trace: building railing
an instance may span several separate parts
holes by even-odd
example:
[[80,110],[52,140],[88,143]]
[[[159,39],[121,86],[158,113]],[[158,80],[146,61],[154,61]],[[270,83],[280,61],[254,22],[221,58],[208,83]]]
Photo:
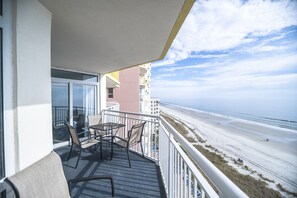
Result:
[[206,197],[210,197],[214,198],[219,197],[215,191],[199,171],[175,139],[172,133],[164,125],[163,120],[159,130],[160,145],[159,150],[159,163],[163,177],[166,186],[168,197],[181,198],[191,197],[195,198]]
[[64,126],[65,121],[66,121],[65,119],[69,118],[69,110],[68,106],[53,106],[52,109],[52,119],[53,127],[56,128],[62,126]]
[[[205,157],[163,118],[158,116],[109,110],[102,110],[103,122],[110,122],[125,123],[125,128],[120,129],[116,134],[123,137],[127,137],[128,130],[135,124],[146,121],[143,138],[142,142],[145,156],[155,161],[159,164],[161,171],[167,194],[169,198],[189,197],[193,198],[214,197],[214,198],[221,197],[225,198],[230,197],[247,197],[247,195],[243,192]],[[133,152],[141,153],[141,149],[139,145],[132,148]],[[213,185],[211,185],[205,176],[210,180]],[[198,166],[200,170],[196,167]]]
[[[242,191],[228,178],[205,157],[163,118],[161,116],[161,123],[159,131],[159,155],[160,157],[159,162],[167,190],[168,197],[195,197],[193,198],[202,197],[221,197],[225,198],[230,197],[249,197]],[[193,162],[194,162],[212,183],[216,188],[215,190],[200,172]]]
[[[69,122],[69,107],[67,106],[52,106],[52,119],[53,127],[56,128],[63,126],[65,122]],[[95,108],[87,108],[83,107],[73,106],[73,121],[76,122],[83,122],[83,125],[86,120],[87,120],[86,117],[87,115],[91,115],[95,114]]]
[[[130,130],[131,129],[133,125],[146,121],[146,122],[143,135],[142,144],[145,156],[155,161],[159,160],[158,159],[158,139],[157,135],[158,135],[157,131],[159,127],[159,118],[158,116],[143,114],[125,112],[110,110],[103,110],[102,113],[102,117],[104,122],[112,122],[121,123],[125,124],[125,127],[119,129],[119,130],[116,135],[125,138],[127,138],[128,134],[128,130]],[[136,145],[131,148],[134,152],[141,153],[141,147],[138,145]]]

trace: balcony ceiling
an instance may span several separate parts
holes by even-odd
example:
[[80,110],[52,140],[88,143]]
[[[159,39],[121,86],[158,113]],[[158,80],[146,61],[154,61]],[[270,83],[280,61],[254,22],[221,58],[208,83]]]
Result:
[[184,20],[193,4],[195,0],[93,0],[39,0],[52,14],[52,67],[96,73],[105,73],[148,62],[164,58],[165,55]]

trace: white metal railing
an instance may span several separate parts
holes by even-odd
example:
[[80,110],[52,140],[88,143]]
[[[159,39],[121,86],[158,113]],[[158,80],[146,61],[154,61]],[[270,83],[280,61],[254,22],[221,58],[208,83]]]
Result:
[[[242,197],[247,197],[247,195],[243,192],[205,157],[178,132],[163,118],[158,116],[143,114],[124,112],[109,110],[102,110],[103,122],[116,122],[125,124],[125,128],[120,129],[117,135],[124,137],[127,137],[128,130],[135,124],[146,121],[143,138],[142,142],[145,156],[159,163],[168,198],[198,198],[209,197],[213,198]],[[215,190],[194,164],[197,164],[199,168],[208,178],[216,188]],[[141,149],[140,146],[135,146],[131,149],[136,152],[141,153]]]
[[[144,154],[147,157],[155,161],[159,160],[158,159],[158,146],[157,131],[159,127],[159,117],[157,116],[144,114],[125,112],[110,110],[103,110],[102,113],[103,121],[106,122],[112,122],[121,123],[125,124],[125,127],[119,129],[119,130],[116,135],[125,138],[127,138],[128,134],[128,130],[130,130],[131,129],[133,125],[146,121],[145,127],[144,129],[142,143]],[[141,153],[141,149],[140,145],[136,145],[129,149],[131,149],[137,153]]]
[[[249,197],[242,191],[228,178],[218,169],[203,155],[177,131],[163,118],[161,116],[161,124],[159,130],[159,155],[160,157],[159,162],[167,190],[168,196],[176,198],[183,197],[183,198],[190,197],[221,197],[225,198],[230,197]],[[188,156],[198,165],[200,169],[208,178],[218,190],[218,194],[195,166]]]

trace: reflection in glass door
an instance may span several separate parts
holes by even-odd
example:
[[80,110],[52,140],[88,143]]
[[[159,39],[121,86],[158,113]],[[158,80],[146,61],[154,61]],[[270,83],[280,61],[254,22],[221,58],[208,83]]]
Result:
[[69,104],[68,83],[52,83],[52,105],[53,135],[53,140],[54,144],[57,143],[64,142],[69,140],[69,137],[67,129],[64,124],[64,123],[69,122]]
[[56,146],[64,145],[70,139],[67,128],[64,124],[68,121],[78,132],[87,131],[87,116],[96,114],[97,101],[98,77],[99,76],[95,75],[87,74],[61,70],[55,69],[51,69],[52,81],[52,100],[53,134],[53,138],[54,144],[61,143]]
[[90,115],[94,115],[95,113],[95,102],[96,96],[95,98],[96,90],[96,86],[91,85],[73,84],[73,125],[77,130],[77,132],[81,132],[87,130],[87,116]]

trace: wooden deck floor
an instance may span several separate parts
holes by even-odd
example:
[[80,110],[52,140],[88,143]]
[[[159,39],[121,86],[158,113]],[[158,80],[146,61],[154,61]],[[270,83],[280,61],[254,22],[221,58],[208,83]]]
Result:
[[[128,197],[134,198],[157,197],[166,197],[166,195],[158,166],[153,162],[134,153],[130,152],[131,168],[129,168],[127,156],[125,150],[122,150],[116,146],[114,148],[114,155],[112,160],[108,160],[110,153],[110,148],[103,146],[103,159],[100,160],[100,151],[92,153],[87,151],[82,153],[82,156],[77,168],[75,170],[74,168],[77,157],[77,153],[73,152],[69,161],[66,160],[70,147],[66,146],[54,150],[60,155],[63,162],[64,172],[67,179],[70,179],[95,175],[103,175],[107,174],[112,176],[114,180],[115,192],[115,197],[129,198]],[[111,192],[109,182],[101,181],[88,182],[75,186],[72,191],[72,197],[86,197],[90,198],[99,197],[104,197],[109,196]]]

